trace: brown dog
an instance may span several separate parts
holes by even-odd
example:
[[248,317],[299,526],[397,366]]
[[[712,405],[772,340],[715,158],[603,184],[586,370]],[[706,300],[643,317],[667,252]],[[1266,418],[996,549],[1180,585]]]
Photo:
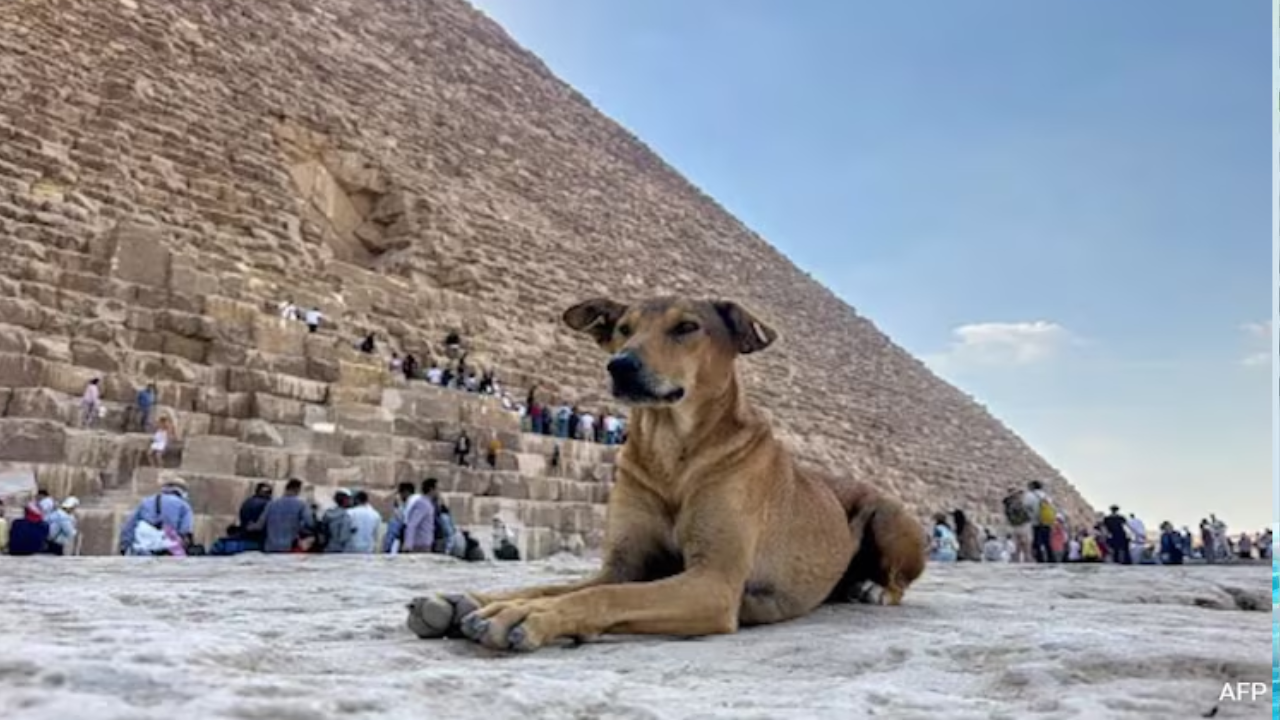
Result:
[[777,334],[736,303],[660,298],[629,307],[607,299],[592,299],[568,309],[562,318],[570,328],[590,334],[612,356],[607,365],[614,397],[632,407],[627,441],[620,453],[609,501],[602,569],[581,582],[490,594],[446,595],[411,602],[408,626],[421,637],[466,636],[491,648],[531,650],[560,639],[619,633],[694,636],[734,632],[741,626],[772,623],[802,616],[827,600],[863,599],[879,600],[897,605],[907,586],[923,572],[926,551],[923,528],[900,504],[863,485],[800,469],[761,415],[751,407],[735,373],[735,357],[768,348]]

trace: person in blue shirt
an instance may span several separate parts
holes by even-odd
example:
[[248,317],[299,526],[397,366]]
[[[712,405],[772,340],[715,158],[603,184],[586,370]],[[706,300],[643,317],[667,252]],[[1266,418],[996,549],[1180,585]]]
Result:
[[135,538],[135,531],[139,523],[144,522],[161,529],[170,528],[177,534],[184,546],[190,546],[193,538],[194,526],[194,512],[186,499],[187,485],[184,479],[175,476],[162,478],[160,491],[143,499],[121,529],[119,544],[120,553],[126,555],[134,552]]
[[138,429],[143,432],[149,432],[153,410],[156,400],[156,387],[154,383],[150,383],[139,391],[136,397],[134,411]]

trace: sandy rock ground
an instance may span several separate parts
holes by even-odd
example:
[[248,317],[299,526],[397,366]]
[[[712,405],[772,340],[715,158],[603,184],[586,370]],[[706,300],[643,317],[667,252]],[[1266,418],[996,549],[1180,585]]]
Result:
[[496,587],[572,579],[593,564],[563,557],[529,564],[464,564],[434,557],[242,557],[228,559],[0,558],[0,716],[9,720],[214,720],[441,719],[862,718],[1153,718],[1198,718],[1218,704],[1217,718],[1267,718],[1270,702],[1218,702],[1224,682],[1268,681],[1271,663],[1268,571],[1266,567],[1029,567],[988,565],[932,566],[901,607],[829,606],[800,621],[702,640],[624,637],[523,655],[497,655],[465,641],[419,641],[403,628],[405,601],[429,590]]

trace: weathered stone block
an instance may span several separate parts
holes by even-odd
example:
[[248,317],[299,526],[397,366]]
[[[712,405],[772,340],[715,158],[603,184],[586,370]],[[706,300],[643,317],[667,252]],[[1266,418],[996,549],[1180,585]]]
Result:
[[189,489],[188,499],[195,513],[207,515],[235,515],[243,502],[252,492],[254,482],[252,479],[236,477],[231,475],[218,475],[203,473],[185,473],[181,476],[187,482]]
[[168,288],[171,253],[164,243],[160,230],[155,227],[128,223],[119,225],[115,228],[109,241],[114,249],[111,262],[111,273],[114,278],[136,284],[162,288]]
[[256,447],[241,445],[236,458],[235,469],[235,475],[254,478],[281,479],[288,479],[290,466],[290,455],[287,451],[261,447]]
[[233,438],[210,436],[188,438],[185,444],[181,468],[182,472],[189,473],[230,476],[235,475],[238,451],[238,442]]
[[233,392],[247,392],[264,393],[298,400],[308,403],[325,403],[328,393],[328,388],[326,384],[291,376],[238,368],[228,368],[228,389]]
[[304,403],[301,401],[259,392],[254,392],[253,397],[253,416],[274,424],[291,425],[302,425],[305,418]]
[[19,355],[7,353],[0,353],[0,386],[19,388],[27,388],[38,387],[42,385],[48,363],[44,360],[28,355]]
[[0,460],[17,461],[47,464],[60,464],[66,462],[67,430],[62,424],[47,420],[25,419],[2,419],[0,423]]
[[306,340],[308,333],[306,326],[300,323],[287,321],[280,317],[258,312],[254,315],[252,340],[255,347],[262,352],[278,355],[306,357]]

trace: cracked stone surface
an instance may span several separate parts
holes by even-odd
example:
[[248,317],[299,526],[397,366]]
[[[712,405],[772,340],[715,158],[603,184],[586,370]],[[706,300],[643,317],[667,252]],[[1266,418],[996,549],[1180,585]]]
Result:
[[198,718],[202,720],[447,718],[492,720],[575,717],[842,720],[857,717],[912,719],[1171,719],[1199,717],[1218,703],[1218,718],[1265,718],[1269,697],[1254,703],[1217,702],[1224,683],[1268,681],[1270,664],[1267,567],[1043,567],[976,564],[929,568],[899,609],[856,605],[826,606],[805,619],[719,637],[693,640],[613,636],[574,647],[550,647],[531,654],[497,654],[466,640],[419,641],[404,625],[406,601],[427,592],[506,587],[577,579],[593,562],[561,556],[530,563],[461,563],[435,557],[257,557],[228,559],[0,559],[0,634],[9,649],[0,658],[0,714],[16,720]]

